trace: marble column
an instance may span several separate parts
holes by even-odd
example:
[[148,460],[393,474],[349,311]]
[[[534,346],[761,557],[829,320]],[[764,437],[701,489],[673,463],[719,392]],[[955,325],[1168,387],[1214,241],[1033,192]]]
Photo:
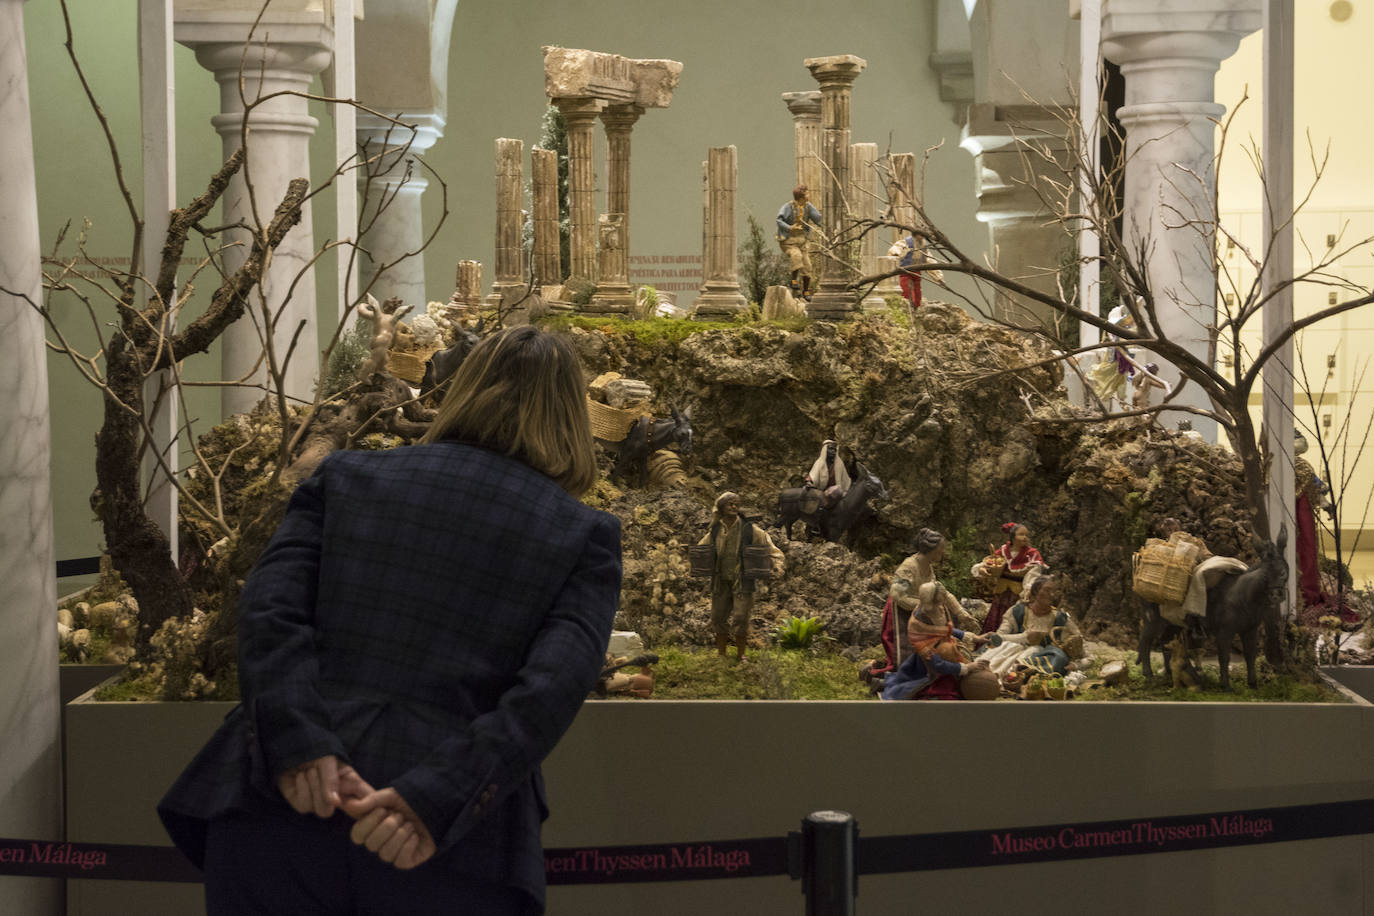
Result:
[[781,96],[793,118],[794,130],[794,151],[796,163],[796,184],[807,186],[812,193],[819,195],[821,191],[823,173],[821,155],[821,94],[819,90],[784,92]]
[[[1000,273],[1047,293],[1057,292],[1057,271],[1067,244],[1063,229],[1053,223],[1057,215],[1046,202],[1056,200],[1050,180],[1064,181],[1070,153],[1065,124],[1066,111],[1028,104],[1017,106],[980,102],[969,105],[961,146],[975,156],[978,203],[977,219],[990,227],[990,248]],[[1039,319],[1052,320],[1056,313],[1051,308],[998,291],[995,300],[996,317],[1019,324]]]
[[356,172],[360,202],[361,283],[380,302],[395,296],[421,310],[427,301],[423,245],[427,236],[422,215],[422,198],[430,183],[419,160],[443,135],[445,120],[434,114],[403,114],[400,118],[407,126],[361,111],[356,116],[356,140],[363,159],[363,167]]
[[[44,323],[29,301],[41,303],[40,251],[22,0],[0,0],[0,125],[0,231],[0,367],[0,426],[6,433],[0,437],[0,729],[5,749],[0,754],[0,836],[27,839],[56,840],[62,836],[55,574],[52,532],[49,408]],[[61,913],[62,881],[24,877],[0,877],[0,912],[43,915]]]
[[596,239],[597,225],[594,195],[595,179],[593,152],[593,130],[596,118],[605,106],[604,100],[592,98],[554,98],[554,102],[563,114],[566,124],[569,149],[569,170],[568,179],[570,235],[570,250],[569,281],[581,284],[596,284]]
[[523,268],[524,263],[522,237],[523,211],[521,206],[523,194],[523,140],[500,138],[495,141],[496,183],[496,217],[494,278],[491,293],[487,301],[488,308],[498,308],[508,296],[514,301],[523,295],[526,285]]
[[[249,32],[259,12],[257,4],[221,10],[178,10],[175,39],[194,50],[199,64],[212,72],[220,87],[220,113],[210,120],[221,137],[226,158],[241,146],[244,137],[245,99],[250,100],[278,92],[309,92],[313,78],[331,62],[332,31],[322,12],[296,11],[264,16],[248,44]],[[304,97],[279,95],[253,109],[248,121],[249,160],[223,197],[224,222],[266,226],[293,178],[309,176],[309,144],[317,125]],[[262,285],[274,324],[272,339],[277,362],[283,361],[294,337],[296,344],[285,373],[284,389],[288,397],[311,400],[319,367],[315,279],[311,261],[315,244],[309,204],[273,256]],[[226,387],[221,398],[225,415],[248,411],[265,395],[266,367],[258,364],[265,350],[256,323],[246,318],[229,327],[222,339],[222,375],[227,380],[247,379],[247,387]],[[235,271],[245,260],[251,237],[243,231],[233,231],[225,239],[242,243],[224,253],[225,269]]]
[[537,148],[531,149],[531,184],[534,273],[537,285],[559,285],[562,280],[558,203],[558,182],[557,151]]
[[[822,97],[822,152],[826,167],[822,185],[822,211],[826,236],[832,240],[844,232],[849,181],[850,100],[854,81],[867,65],[864,59],[850,54],[807,59],[804,64],[819,83]],[[834,247],[814,265],[820,276],[819,289],[806,308],[812,318],[841,319],[850,316],[857,308],[856,294],[847,288],[854,276],[852,265],[852,242]]]
[[737,150],[732,146],[709,149],[707,164],[707,207],[703,256],[703,284],[694,305],[692,316],[701,319],[731,316],[747,309],[748,302],[740,291],[738,280],[735,221],[735,198],[738,175]]
[[[851,176],[849,196],[854,216],[860,220],[875,221],[879,214],[878,199],[876,192],[876,178],[877,144],[870,142],[851,144],[850,149]],[[878,272],[878,241],[888,234],[870,225],[857,244],[859,270],[862,275],[870,276]],[[866,311],[880,311],[886,309],[886,303],[876,287],[862,299],[861,306]],[[886,254],[889,245],[882,244],[882,253]]]
[[[1259,0],[1213,0],[1177,10],[1162,10],[1147,0],[1114,0],[1105,7],[1102,24],[1103,55],[1120,65],[1125,80],[1126,104],[1116,113],[1126,132],[1124,195],[1124,241],[1129,252],[1148,244],[1151,254],[1145,268],[1164,334],[1204,361],[1208,358],[1208,327],[1215,321],[1214,235],[1207,223],[1215,218],[1213,198],[1215,122],[1224,115],[1226,107],[1214,101],[1214,77],[1221,61],[1234,53],[1242,37],[1260,27]],[[1177,401],[1206,409],[1209,400],[1196,385],[1187,385]],[[1215,442],[1216,423],[1191,415],[1193,428]],[[1165,380],[1177,385],[1180,375],[1171,364],[1161,368]],[[1179,226],[1182,219],[1202,219],[1202,226]],[[1160,418],[1167,425],[1184,416],[1166,414]]]
[[620,217],[615,231],[619,245],[619,253],[611,255],[613,263],[617,258],[626,260],[625,270],[614,267],[617,272],[608,276],[603,269],[593,301],[594,307],[600,310],[616,312],[628,311],[634,304],[634,293],[629,281],[628,270],[628,254],[630,250],[630,178],[631,130],[645,109],[635,104],[611,104],[600,114],[607,140],[608,156],[607,215]]

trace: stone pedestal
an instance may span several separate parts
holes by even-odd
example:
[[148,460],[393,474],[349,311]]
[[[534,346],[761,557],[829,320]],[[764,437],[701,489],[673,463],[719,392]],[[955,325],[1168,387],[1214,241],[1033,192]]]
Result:
[[[1051,178],[1062,182],[1070,153],[1063,119],[1068,113],[1032,105],[1017,106],[980,102],[970,105],[961,146],[975,156],[979,205],[976,219],[988,225],[997,269],[1005,275],[1049,294],[1057,291],[1056,272],[1067,244],[1061,227],[1049,224],[1057,216],[1043,201],[1055,199],[1056,193],[1047,183]],[[1053,310],[998,290],[995,302],[998,317],[1020,324],[1034,318],[1051,319]]]
[[[244,45],[260,8],[246,5],[216,10],[179,10],[175,26],[175,40],[195,50],[197,62],[212,72],[220,87],[220,113],[211,119],[227,157],[243,144],[245,110],[244,101],[284,91],[309,92],[312,80],[331,60],[332,32],[322,11],[265,11],[249,44]],[[252,110],[248,123],[249,167],[240,171],[223,197],[223,222],[267,226],[291,179],[309,176],[309,143],[317,125],[303,97],[281,94]],[[292,398],[311,400],[319,367],[315,282],[311,259],[315,249],[309,204],[274,255],[262,283],[274,328],[271,336],[278,361],[284,359],[294,337],[295,348],[285,372],[285,393]],[[227,381],[243,380],[248,387],[226,387],[221,398],[225,415],[249,411],[266,393],[267,372],[259,363],[264,349],[254,322],[246,318],[232,325],[222,337],[222,374]],[[225,270],[233,272],[245,261],[251,239],[245,231],[233,231],[225,239],[240,244],[224,253]],[[250,200],[244,172],[251,176],[253,195]],[[256,294],[251,308],[259,310]]]
[[569,279],[586,283],[594,283],[596,279],[596,214],[594,198],[595,176],[593,153],[593,130],[596,119],[605,104],[603,100],[556,98],[554,102],[563,114],[566,124],[569,149],[568,193],[569,198],[570,249]]
[[[0,405],[0,553],[0,730],[5,748],[0,754],[0,837],[56,839],[62,836],[59,737],[58,648],[55,621],[56,595],[52,535],[49,404],[44,322],[31,303],[42,303],[39,233],[21,0],[0,0],[0,122],[6,126],[0,138],[0,263],[0,305],[0,387],[6,394]],[[0,912],[45,915],[61,912],[62,881],[13,876],[0,879]]]
[[[822,152],[827,168],[822,184],[822,211],[827,238],[833,240],[844,230],[849,181],[850,99],[854,80],[866,67],[866,61],[852,54],[808,59],[804,63],[819,84],[822,97]],[[857,297],[847,287],[855,275],[851,262],[853,244],[836,245],[814,266],[820,274],[819,288],[807,308],[812,318],[841,319],[850,316],[857,308]]]
[[[1117,113],[1126,133],[1124,240],[1129,252],[1146,244],[1152,253],[1145,268],[1156,303],[1162,333],[1205,361],[1208,351],[1207,327],[1215,321],[1216,280],[1213,265],[1214,236],[1207,226],[1178,227],[1183,218],[1213,219],[1215,121],[1223,117],[1226,107],[1214,101],[1214,77],[1221,61],[1235,52],[1241,38],[1261,26],[1259,0],[1212,0],[1169,12],[1143,0],[1114,0],[1103,10],[1103,55],[1120,65],[1126,84],[1126,103]],[[1196,407],[1210,406],[1198,386],[1188,385],[1176,400]],[[1215,423],[1193,415],[1194,429],[1215,442]],[[1162,377],[1176,386],[1180,377],[1175,367],[1162,365]],[[1161,418],[1167,425],[1183,415],[1167,416]]]
[[494,278],[491,293],[486,304],[491,308],[499,308],[504,299],[521,297],[527,286],[523,268],[524,261],[522,239],[523,157],[523,140],[500,138],[495,141],[496,185],[496,240]]
[[561,284],[562,278],[558,202],[557,151],[534,148],[531,152],[531,191],[533,246],[533,266],[536,284],[540,286]]
[[481,307],[482,273],[482,262],[470,260],[459,260],[457,267],[455,281],[455,290],[450,299],[448,310],[455,317],[462,318],[473,314]]
[[810,191],[816,194],[821,194],[823,171],[821,156],[821,94],[819,90],[782,92],[782,98],[793,118],[794,128],[794,152],[796,164],[796,184],[807,186]]
[[727,147],[709,149],[707,164],[707,206],[705,224],[705,244],[703,252],[703,285],[693,307],[693,318],[709,318],[731,316],[747,309],[748,303],[739,289],[736,257],[735,200],[738,172],[736,147]]
[[443,134],[444,120],[436,115],[403,115],[401,120],[414,126],[414,130],[361,111],[356,116],[356,134],[366,162],[356,173],[361,202],[362,246],[362,286],[375,280],[370,292],[380,301],[394,297],[421,308],[427,301],[423,250],[426,237],[422,216],[422,197],[430,183],[419,160]]

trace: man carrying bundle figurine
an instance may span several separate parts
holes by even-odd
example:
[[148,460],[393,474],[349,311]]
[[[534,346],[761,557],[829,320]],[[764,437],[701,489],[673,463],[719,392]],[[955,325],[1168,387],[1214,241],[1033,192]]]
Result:
[[773,543],[764,529],[741,517],[739,495],[732,492],[724,492],[715,501],[710,529],[692,551],[693,575],[710,575],[712,582],[712,623],[719,657],[725,658],[732,639],[737,649],[736,662],[742,662],[745,657],[757,581],[780,577],[784,569],[785,555]]
[[776,238],[789,265],[791,290],[794,296],[806,300],[811,300],[813,275],[809,251],[812,230],[819,227],[822,219],[820,212],[809,202],[807,185],[798,185],[793,192],[793,200],[781,206],[776,221]]

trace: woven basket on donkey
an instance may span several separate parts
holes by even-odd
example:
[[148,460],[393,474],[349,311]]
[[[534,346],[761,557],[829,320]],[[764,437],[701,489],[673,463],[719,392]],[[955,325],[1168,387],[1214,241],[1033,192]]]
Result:
[[632,409],[617,409],[587,397],[587,406],[593,437],[609,442],[621,442],[626,438],[631,428],[641,415],[641,411]]
[[428,348],[409,351],[388,350],[387,359],[387,370],[391,375],[401,379],[413,385],[419,385],[423,379],[426,364],[429,359],[439,348]]
[[1136,552],[1133,559],[1133,591],[1148,602],[1169,604],[1181,603],[1186,593],[1192,571],[1196,564],[1199,552],[1197,542],[1186,536],[1166,541],[1155,538],[1147,540],[1146,545]]

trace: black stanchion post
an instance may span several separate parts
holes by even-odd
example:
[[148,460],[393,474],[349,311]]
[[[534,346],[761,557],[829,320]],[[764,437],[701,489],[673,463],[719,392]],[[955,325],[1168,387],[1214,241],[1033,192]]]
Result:
[[855,901],[858,891],[858,876],[856,858],[858,827],[855,818],[846,811],[814,811],[803,820],[799,846],[800,874],[793,873],[793,877],[800,877],[806,901],[805,916],[854,916],[856,909]]

